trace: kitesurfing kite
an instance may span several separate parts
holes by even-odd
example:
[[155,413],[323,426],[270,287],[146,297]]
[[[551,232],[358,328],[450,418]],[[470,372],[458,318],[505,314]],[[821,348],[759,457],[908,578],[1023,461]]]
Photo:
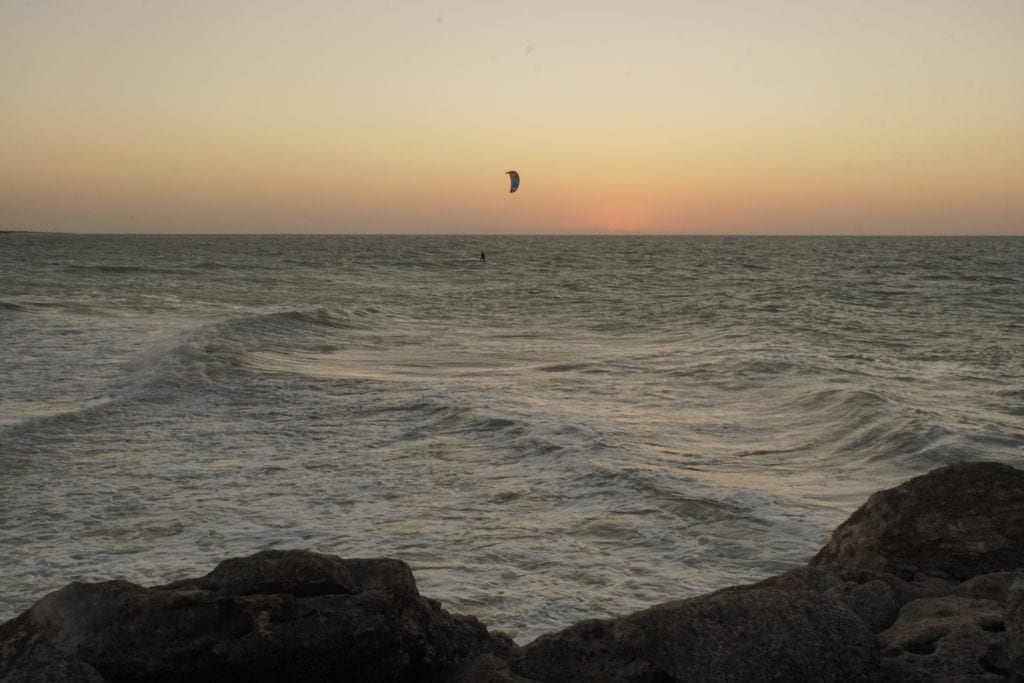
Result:
[[510,193],[514,193],[518,189],[520,182],[520,178],[518,172],[514,170],[510,170],[505,173],[510,176]]

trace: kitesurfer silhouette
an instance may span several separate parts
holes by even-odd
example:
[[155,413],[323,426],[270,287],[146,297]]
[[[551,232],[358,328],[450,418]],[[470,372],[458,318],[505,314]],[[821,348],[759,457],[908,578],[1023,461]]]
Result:
[[486,260],[485,253],[482,251],[481,250],[480,256],[480,260],[483,262],[487,261]]

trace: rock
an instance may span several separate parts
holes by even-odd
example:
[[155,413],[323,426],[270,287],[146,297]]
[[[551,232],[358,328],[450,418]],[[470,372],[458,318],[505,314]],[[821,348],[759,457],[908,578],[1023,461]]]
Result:
[[[863,582],[847,580],[832,572],[816,568],[803,567],[791,570],[781,575],[767,579],[755,585],[773,587],[782,590],[807,590],[819,592],[836,599],[862,620],[873,633],[879,633],[894,622],[899,610],[899,604],[894,589],[885,581],[872,577],[863,578]],[[895,581],[900,581],[895,577],[890,577]]]
[[823,569],[804,567],[798,567],[783,573],[754,584],[753,587],[770,587],[782,590],[803,590],[821,592],[837,591],[843,588],[844,580],[835,573]]
[[7,683],[37,683],[43,681],[50,683],[110,683],[96,669],[84,662],[65,655],[34,632],[26,615],[0,626],[0,681]]
[[202,577],[180,581],[165,587],[174,590],[197,589],[214,591],[223,595],[236,596],[264,593],[269,594],[288,594],[299,597],[339,594],[353,595],[368,591],[384,591],[401,600],[414,600],[418,595],[414,578],[409,568],[404,562],[388,559],[342,559],[332,555],[295,551],[264,551],[248,557],[227,559],[219,563],[212,572]]
[[900,605],[897,594],[891,584],[901,582],[899,578],[886,575],[860,574],[856,580],[845,579],[836,573],[817,568],[802,567],[794,569],[753,585],[774,587],[783,590],[809,590],[818,592],[837,600],[862,620],[874,634],[886,629],[895,621]]
[[952,594],[956,591],[959,584],[954,581],[928,576],[918,575],[912,580],[908,581],[894,575],[883,572],[858,570],[854,571],[845,569],[841,567],[830,567],[829,571],[833,571],[845,581],[847,586],[851,584],[861,585],[876,581],[884,582],[890,589],[898,608],[911,601],[926,597],[938,597]]
[[511,663],[512,670],[532,680],[547,682],[591,682],[603,681],[619,683],[669,683],[672,679],[650,662],[633,655],[620,641],[617,632],[617,619],[583,621],[559,632],[542,636],[522,648],[519,655]]
[[923,574],[962,581],[983,574],[1012,570],[1024,564],[1024,471],[996,463],[961,463],[937,469],[894,488],[876,493],[833,533],[830,541],[810,562],[814,566],[887,572],[909,580]]
[[1009,673],[1009,661],[1004,642],[1004,606],[996,601],[953,596],[917,599],[903,607],[895,624],[880,635],[886,667],[895,680],[926,681],[1004,681]]
[[1009,591],[1006,609],[1006,639],[1008,652],[1009,666],[1019,679],[1024,680],[1024,571],[1017,571]]
[[667,603],[618,619],[583,622],[558,633],[544,636],[523,647],[511,664],[516,674],[547,683],[567,681],[589,682],[650,683],[699,680],[732,681],[779,681],[784,680],[847,681],[875,680],[881,669],[876,639],[861,620],[834,599],[820,592],[755,585],[725,590],[695,598]]
[[1006,603],[1009,597],[1010,588],[1013,578],[1013,572],[995,572],[997,573],[980,575],[967,580],[959,585],[953,590],[953,594],[965,597],[991,600],[1002,603]]
[[460,665],[441,679],[445,683],[537,683],[531,679],[524,678],[512,672],[507,661],[489,654],[479,656]]
[[[72,584],[43,598],[27,612],[26,636],[51,646],[71,662],[87,664],[110,680],[169,680],[191,681],[236,680],[271,681],[296,679],[309,680],[389,681],[404,678],[427,678],[483,653],[504,654],[513,647],[510,640],[489,634],[476,618],[448,615],[437,603],[419,596],[409,567],[398,560],[351,560],[301,551],[264,551],[250,557],[225,561],[207,576],[149,589],[122,581]],[[14,667],[24,657],[14,653]]]
[[900,607],[895,593],[888,583],[881,580],[875,579],[862,584],[848,583],[840,590],[840,599],[849,609],[861,619],[872,633],[879,633],[891,626],[898,617]]

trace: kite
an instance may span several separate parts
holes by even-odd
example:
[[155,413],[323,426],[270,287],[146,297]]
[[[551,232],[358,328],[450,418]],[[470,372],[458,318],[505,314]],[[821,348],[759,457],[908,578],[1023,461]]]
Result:
[[510,170],[505,173],[510,176],[510,193],[515,193],[519,186],[520,178],[518,172],[514,170]]

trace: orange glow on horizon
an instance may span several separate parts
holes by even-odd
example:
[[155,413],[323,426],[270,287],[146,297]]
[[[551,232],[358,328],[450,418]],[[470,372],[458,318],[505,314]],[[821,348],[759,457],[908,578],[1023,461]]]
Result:
[[[779,13],[751,0],[721,6],[655,2],[627,12],[570,1],[558,11],[535,12],[488,3],[433,12],[360,0],[338,4],[312,0],[298,8],[227,1],[213,5],[104,5],[75,15],[45,3],[0,3],[0,73],[8,87],[0,124],[0,228],[100,231],[663,232],[964,231],[1024,234],[1024,93],[1017,65],[1024,63],[1024,4],[988,1],[930,7],[814,5]],[[522,188],[509,197],[505,170],[521,172]]]

